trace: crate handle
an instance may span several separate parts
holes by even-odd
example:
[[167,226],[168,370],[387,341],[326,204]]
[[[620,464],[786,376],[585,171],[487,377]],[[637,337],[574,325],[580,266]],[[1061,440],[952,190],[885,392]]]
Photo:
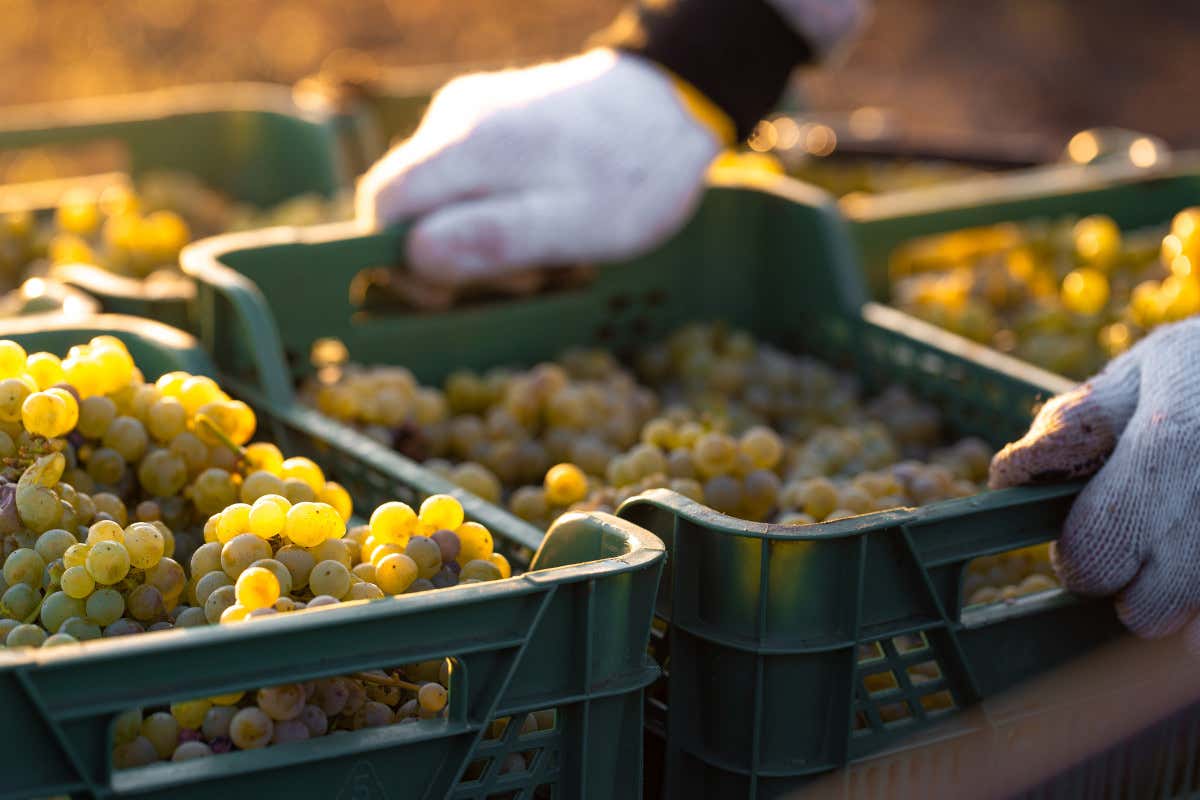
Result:
[[[598,581],[624,574],[634,576],[629,602],[645,612],[647,639],[652,598],[664,557],[661,543],[653,535],[605,515],[573,514],[551,537],[577,541],[564,551],[580,557],[598,551],[596,559],[569,565],[545,564],[548,571],[483,585],[407,597],[358,602],[255,622],[253,636],[239,624],[179,630],[47,650],[8,650],[0,653],[0,697],[5,707],[43,720],[33,731],[40,753],[53,753],[57,763],[73,772],[61,791],[89,790],[95,795],[107,795],[114,782],[110,753],[113,718],[131,708],[280,683],[280,671],[294,681],[342,675],[391,664],[450,657],[457,665],[448,719],[435,735],[481,735],[487,723],[501,711],[519,665],[535,657],[527,652],[565,584]],[[657,670],[643,662],[623,680],[644,685]],[[441,636],[410,635],[416,620]],[[486,606],[488,611],[464,626],[464,613]],[[279,759],[293,764],[305,759],[302,749]],[[138,783],[134,772],[116,781]],[[620,542],[620,554],[605,553]],[[80,669],[87,672],[89,681],[79,681]],[[234,647],[239,648],[238,658],[227,657]],[[322,647],[312,647],[319,636]]]

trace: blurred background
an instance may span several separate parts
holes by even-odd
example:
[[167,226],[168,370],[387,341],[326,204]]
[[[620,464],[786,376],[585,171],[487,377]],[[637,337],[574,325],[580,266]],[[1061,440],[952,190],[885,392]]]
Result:
[[[1200,109],[1189,92],[1200,64],[1200,4],[1192,0],[1160,0],[1133,4],[1120,0],[876,0],[875,18],[854,47],[837,62],[798,77],[805,99],[815,109],[842,110],[865,104],[887,108],[909,130],[934,133],[1035,134],[1063,141],[1074,131],[1088,126],[1119,125],[1158,135],[1177,147],[1200,145]],[[568,53],[618,12],[619,0],[135,0],[0,0],[0,106],[200,82],[242,79],[291,82],[329,66],[406,65],[459,62],[518,62]]]

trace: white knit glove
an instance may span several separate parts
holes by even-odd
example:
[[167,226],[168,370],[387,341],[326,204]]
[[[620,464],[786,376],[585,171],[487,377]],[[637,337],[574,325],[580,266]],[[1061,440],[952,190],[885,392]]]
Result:
[[[1084,595],[1118,595],[1117,609],[1123,622],[1137,634],[1150,637],[1167,635],[1179,629],[1200,610],[1200,319],[1191,319],[1160,329],[1109,364],[1103,372],[1085,384],[1048,402],[1024,438],[1004,448],[992,462],[990,483],[994,488],[1095,475],[1077,498],[1056,546],[1056,566],[1067,588]],[[1194,623],[1187,635],[1200,644],[1200,623]]]
[[665,73],[636,57],[601,49],[562,61],[525,69],[465,76],[452,81],[437,94],[415,135],[383,157],[360,181],[357,198],[359,220],[371,228],[417,217],[408,242],[409,267],[429,278],[452,284],[471,282],[523,267],[626,258],[652,248],[680,227],[697,204],[707,166],[721,148],[716,134],[689,112]]

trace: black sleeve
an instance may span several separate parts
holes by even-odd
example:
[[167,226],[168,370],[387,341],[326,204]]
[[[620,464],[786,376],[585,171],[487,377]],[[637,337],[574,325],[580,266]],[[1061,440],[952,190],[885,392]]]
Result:
[[813,50],[765,0],[642,0],[635,9],[626,10],[613,24],[594,39],[595,44],[609,46],[654,60],[696,88],[733,119],[739,140],[745,137],[778,100],[794,67],[812,61]]

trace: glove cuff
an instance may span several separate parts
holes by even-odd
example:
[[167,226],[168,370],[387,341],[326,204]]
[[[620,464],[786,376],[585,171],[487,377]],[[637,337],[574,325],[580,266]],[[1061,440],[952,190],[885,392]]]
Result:
[[684,81],[732,120],[737,140],[746,138],[779,98],[795,66],[811,61],[813,50],[765,0],[677,0],[673,2],[647,2],[621,14],[613,24],[593,38],[593,45],[610,47],[647,58]]
[[734,121],[720,108],[688,82],[664,67],[663,70],[669,77],[676,94],[685,108],[695,119],[712,133],[722,148],[731,148],[737,143],[737,131]]

